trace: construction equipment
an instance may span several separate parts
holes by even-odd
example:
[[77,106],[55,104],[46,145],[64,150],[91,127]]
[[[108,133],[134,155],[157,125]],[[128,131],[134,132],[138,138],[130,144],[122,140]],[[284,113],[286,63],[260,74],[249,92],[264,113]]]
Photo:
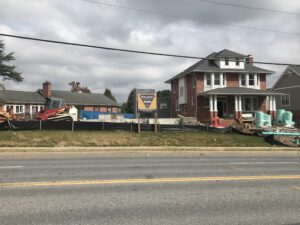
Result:
[[7,112],[0,109],[0,123],[2,123],[8,120],[10,120],[14,119],[14,116],[12,112],[11,111]]
[[40,111],[37,115],[36,118],[39,120],[45,120],[60,121],[64,120],[69,121],[77,121],[78,119],[78,111],[75,106],[65,104],[65,100],[60,98],[47,98],[46,100],[45,109]]

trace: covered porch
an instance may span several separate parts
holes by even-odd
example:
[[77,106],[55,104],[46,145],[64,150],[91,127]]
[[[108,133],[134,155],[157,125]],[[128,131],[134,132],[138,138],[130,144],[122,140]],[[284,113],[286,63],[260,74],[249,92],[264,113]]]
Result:
[[256,89],[244,88],[220,88],[205,92],[200,94],[199,97],[202,96],[203,102],[207,104],[206,110],[208,111],[209,118],[205,118],[210,120],[217,117],[221,118],[240,119],[244,117],[254,117],[256,111],[261,111],[270,114],[274,119],[276,112],[276,104],[275,97],[278,93]]

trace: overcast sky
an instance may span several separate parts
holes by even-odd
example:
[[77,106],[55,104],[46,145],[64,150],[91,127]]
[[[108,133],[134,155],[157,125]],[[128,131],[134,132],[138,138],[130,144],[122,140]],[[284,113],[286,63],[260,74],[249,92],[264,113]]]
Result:
[[[78,0],[0,0],[0,33],[5,33],[95,45],[138,50],[197,56],[206,56],[212,52],[216,52],[226,48],[246,55],[251,53],[256,61],[265,61],[300,64],[300,20],[300,15],[277,13],[218,5],[196,0],[92,0],[157,13],[159,14],[141,12]],[[17,59],[14,63],[22,74],[25,81],[19,84],[13,82],[5,81],[6,89],[34,91],[41,87],[45,79],[51,81],[54,89],[69,90],[68,81],[80,81],[83,86],[87,86],[95,93],[102,93],[106,87],[110,88],[120,103],[126,99],[131,88],[154,88],[158,90],[171,88],[163,82],[196,62],[195,60],[133,54],[43,43],[0,37],[0,39],[5,41],[8,52],[14,51]],[[250,1],[240,0],[215,0],[217,1],[262,8],[300,13],[300,0],[254,0]],[[284,67],[258,65],[264,68],[273,70],[277,73],[268,78],[269,88],[284,69]],[[223,24],[229,24],[295,33],[299,35],[295,35],[244,29]]]

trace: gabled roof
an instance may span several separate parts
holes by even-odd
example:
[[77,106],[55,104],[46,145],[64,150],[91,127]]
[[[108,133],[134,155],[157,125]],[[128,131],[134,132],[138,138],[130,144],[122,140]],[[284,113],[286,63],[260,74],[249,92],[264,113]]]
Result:
[[102,94],[88,93],[82,93],[66,91],[56,90],[52,90],[52,92],[51,97],[58,98],[63,98],[66,102],[66,104],[88,106],[86,105],[93,106],[118,106],[118,104],[109,98]]
[[290,65],[289,67],[293,70],[300,76],[300,65]]
[[300,76],[300,65],[290,65],[286,67],[286,68],[274,84],[272,88],[272,89],[276,89],[276,87],[283,78],[287,73],[288,72],[289,74],[289,70],[293,70],[291,71],[295,72],[296,75]]
[[234,52],[226,49],[223,50],[217,53],[212,56],[214,58],[233,58],[244,59],[246,56],[239,53]]
[[[216,55],[221,54],[226,54],[226,52],[230,50],[226,50],[221,51],[222,52],[217,53],[214,52],[207,56],[208,59],[203,59],[194,64],[182,72],[170,79],[165,82],[169,83],[173,80],[181,77],[192,72],[214,72],[218,73],[222,72],[227,73],[231,72],[236,73],[257,73],[272,74],[275,72],[257,67],[252,64],[249,64],[245,63],[245,68],[243,69],[223,69],[216,65],[213,59],[214,58],[216,58]],[[238,53],[234,53],[239,55],[241,55]]]
[[8,90],[3,90],[1,91],[0,92],[0,102],[2,103],[21,104],[26,104],[24,103],[31,104],[44,104],[46,99],[37,92],[18,91]]
[[277,93],[273,92],[270,90],[265,90],[249,88],[239,87],[226,87],[222,88],[218,88],[204,92],[203,92],[198,95],[258,95],[262,96],[275,95],[282,95],[281,93]]

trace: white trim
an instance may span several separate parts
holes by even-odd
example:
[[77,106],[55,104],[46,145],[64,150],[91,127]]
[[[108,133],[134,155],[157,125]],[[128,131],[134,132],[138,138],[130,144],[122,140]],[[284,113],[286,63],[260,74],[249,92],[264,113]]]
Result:
[[297,85],[293,86],[285,87],[273,89],[274,90],[282,90],[292,88],[296,88],[300,87],[300,85]]
[[235,105],[234,103],[235,108],[235,112],[239,111],[238,110],[238,96],[237,95],[233,96],[235,97]]

